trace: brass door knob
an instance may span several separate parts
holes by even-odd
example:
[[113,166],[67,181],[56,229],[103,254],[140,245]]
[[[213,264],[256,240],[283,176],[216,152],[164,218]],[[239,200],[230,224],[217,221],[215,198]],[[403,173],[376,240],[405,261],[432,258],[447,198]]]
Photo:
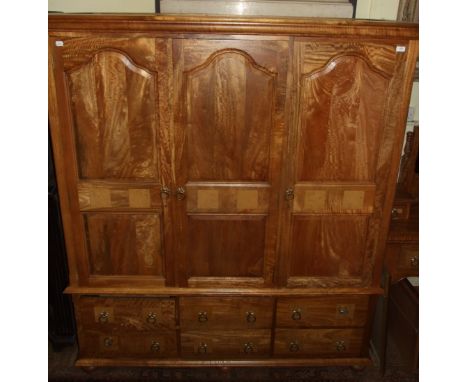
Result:
[[166,186],[162,186],[161,189],[160,193],[162,198],[165,199],[170,197],[171,193],[171,192],[170,188]]
[[199,343],[198,349],[198,353],[202,354],[206,354],[208,349],[208,345],[205,343],[201,343],[200,345]]
[[292,200],[293,198],[294,200],[294,192],[293,188],[288,188],[285,192],[285,199],[288,201]]
[[160,343],[156,341],[153,341],[151,345],[151,351],[154,352],[159,352],[160,350]]
[[155,313],[151,312],[149,313],[148,314],[146,319],[147,323],[151,324],[155,324],[157,319],[157,317]]
[[345,351],[346,349],[346,345],[344,341],[341,340],[336,342],[336,350],[339,352]]
[[293,320],[297,320],[296,321],[301,319],[301,309],[294,309],[291,317]]
[[113,339],[111,337],[107,337],[104,339],[104,343],[105,347],[111,347],[113,344]]
[[198,321],[200,322],[204,322],[208,321],[208,317],[207,312],[199,312],[198,315]]
[[410,258],[410,263],[412,268],[417,268],[419,264],[419,261],[418,257],[415,256]]
[[176,196],[177,200],[183,200],[185,197],[185,188],[183,187],[178,187],[176,191]]
[[107,323],[109,318],[109,313],[106,311],[104,311],[99,314],[99,318],[98,319],[100,323]]
[[256,322],[256,316],[254,312],[246,312],[246,320],[248,323],[252,323]]
[[244,352],[247,353],[252,353],[254,351],[254,347],[253,343],[249,342],[244,344]]
[[298,352],[299,350],[299,345],[297,341],[294,341],[290,343],[289,347],[289,351],[292,352]]

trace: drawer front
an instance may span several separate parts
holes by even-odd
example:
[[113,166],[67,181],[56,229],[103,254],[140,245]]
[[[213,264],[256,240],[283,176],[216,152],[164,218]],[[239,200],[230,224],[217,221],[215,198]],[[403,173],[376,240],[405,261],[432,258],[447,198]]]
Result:
[[299,358],[304,356],[333,357],[342,357],[359,356],[361,352],[362,341],[363,337],[363,329],[276,329],[274,351],[275,356],[288,357],[295,357]]
[[226,329],[259,329],[272,327],[273,305],[273,298],[245,298],[233,297],[229,298],[203,297],[180,297],[180,325],[182,329],[189,330]]
[[368,296],[343,296],[339,297],[329,296],[321,296],[309,298],[282,298],[278,299],[277,308],[276,327],[303,327],[326,326],[364,326],[367,319],[367,313],[369,298]]
[[174,299],[168,298],[140,298],[136,299],[120,298],[82,297],[77,299],[75,305],[77,317],[80,324],[89,329],[104,330],[106,331],[123,329],[127,330],[146,331],[165,329],[175,329],[175,303]]
[[142,358],[168,358],[177,356],[177,352],[176,331],[162,331],[150,333],[137,332],[129,333],[120,333],[90,330],[79,333],[80,357],[99,358],[110,358],[114,357],[129,358],[135,357]]
[[261,329],[260,330],[238,331],[195,331],[185,332],[181,334],[181,353],[183,357],[210,358],[232,357],[235,358],[251,358],[266,357],[270,355],[271,339],[271,330]]
[[419,247],[416,245],[402,245],[400,251],[398,259],[398,270],[406,270],[413,275],[417,276],[419,273]]

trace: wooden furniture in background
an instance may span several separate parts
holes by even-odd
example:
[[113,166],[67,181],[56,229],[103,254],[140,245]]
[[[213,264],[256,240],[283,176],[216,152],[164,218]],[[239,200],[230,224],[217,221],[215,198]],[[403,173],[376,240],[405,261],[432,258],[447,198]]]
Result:
[[407,22],[418,23],[419,21],[419,0],[399,0],[399,6],[397,16],[397,21],[403,21]]
[[70,285],[66,292],[73,294],[80,347],[78,366],[121,365],[198,366],[364,365],[369,364],[368,343],[376,295],[381,294],[380,281],[386,236],[390,218],[418,43],[417,26],[383,22],[306,19],[260,19],[236,17],[125,15],[49,15],[49,111],[70,270]]
[[419,126],[415,126],[414,131],[408,132],[403,156],[401,160],[397,190],[392,212],[392,216],[385,254],[385,262],[382,283],[385,293],[378,299],[371,344],[374,356],[378,361],[381,372],[385,371],[387,339],[388,334],[394,338],[404,365],[408,371],[416,371],[418,366],[418,308],[418,296],[409,283],[405,278],[419,276],[419,208],[418,197],[419,181],[418,177],[419,139]]

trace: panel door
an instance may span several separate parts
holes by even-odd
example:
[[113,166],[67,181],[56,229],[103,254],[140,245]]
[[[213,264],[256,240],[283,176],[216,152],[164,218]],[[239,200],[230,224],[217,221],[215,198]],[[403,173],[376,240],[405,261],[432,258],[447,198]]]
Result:
[[370,283],[382,222],[383,213],[392,167],[392,156],[402,132],[401,114],[402,83],[407,53],[396,52],[396,45],[360,42],[303,41],[295,41],[294,54],[294,96],[292,100],[296,111],[290,137],[287,200],[282,251],[282,283],[292,287],[343,286],[362,286]]
[[170,228],[167,217],[168,207],[161,190],[170,172],[165,150],[166,137],[159,117],[160,95],[164,80],[166,41],[150,38],[83,38],[60,40],[54,37],[51,41],[51,52],[54,64],[53,78],[59,110],[52,133],[54,137],[57,163],[61,171],[65,220],[70,216],[67,241],[72,270],[78,269],[80,284],[103,285],[164,285],[166,280],[168,266],[167,249],[170,244]]
[[281,173],[281,158],[285,132],[284,110],[287,70],[288,40],[277,41],[180,39],[174,41],[175,127],[175,163],[177,223],[176,243],[179,285],[187,286],[262,286],[272,283],[277,242],[279,185]]

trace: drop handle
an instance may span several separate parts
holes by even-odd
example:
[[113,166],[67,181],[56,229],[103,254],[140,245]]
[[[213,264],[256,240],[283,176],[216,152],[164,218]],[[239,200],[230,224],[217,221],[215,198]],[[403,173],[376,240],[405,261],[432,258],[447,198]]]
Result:
[[109,318],[109,313],[106,311],[104,311],[99,314],[99,318],[98,319],[100,323],[107,323]]
[[285,199],[286,201],[290,201],[293,200],[295,195],[294,194],[294,189],[292,188],[288,188],[285,192]]
[[104,346],[107,347],[112,347],[113,345],[113,338],[111,337],[106,337],[104,340]]
[[160,343],[156,341],[153,341],[151,345],[151,351],[154,352],[159,352],[160,350]]
[[176,191],[176,196],[177,200],[181,200],[185,199],[186,192],[184,187],[180,186],[182,187],[178,187]]
[[147,323],[151,324],[155,324],[157,319],[157,317],[155,313],[151,312],[149,313],[148,314],[146,319]]
[[254,347],[253,343],[249,342],[244,344],[244,352],[247,353],[252,353],[254,351]]
[[339,306],[338,309],[338,313],[342,316],[347,316],[349,313],[348,307],[346,306]]
[[254,312],[246,312],[246,321],[249,323],[255,323],[256,321],[256,316]]
[[345,341],[344,341],[341,340],[336,342],[336,349],[338,352],[342,352],[346,350],[346,346]]
[[198,321],[203,323],[204,322],[208,321],[208,316],[207,312],[199,312],[198,315]]
[[208,345],[206,343],[203,343],[199,344],[198,348],[198,352],[199,354],[203,354],[207,353],[208,349]]
[[294,309],[292,314],[291,317],[292,319],[296,321],[301,319],[301,309]]
[[289,348],[290,352],[298,352],[299,350],[299,343],[296,341],[294,341],[289,344]]

